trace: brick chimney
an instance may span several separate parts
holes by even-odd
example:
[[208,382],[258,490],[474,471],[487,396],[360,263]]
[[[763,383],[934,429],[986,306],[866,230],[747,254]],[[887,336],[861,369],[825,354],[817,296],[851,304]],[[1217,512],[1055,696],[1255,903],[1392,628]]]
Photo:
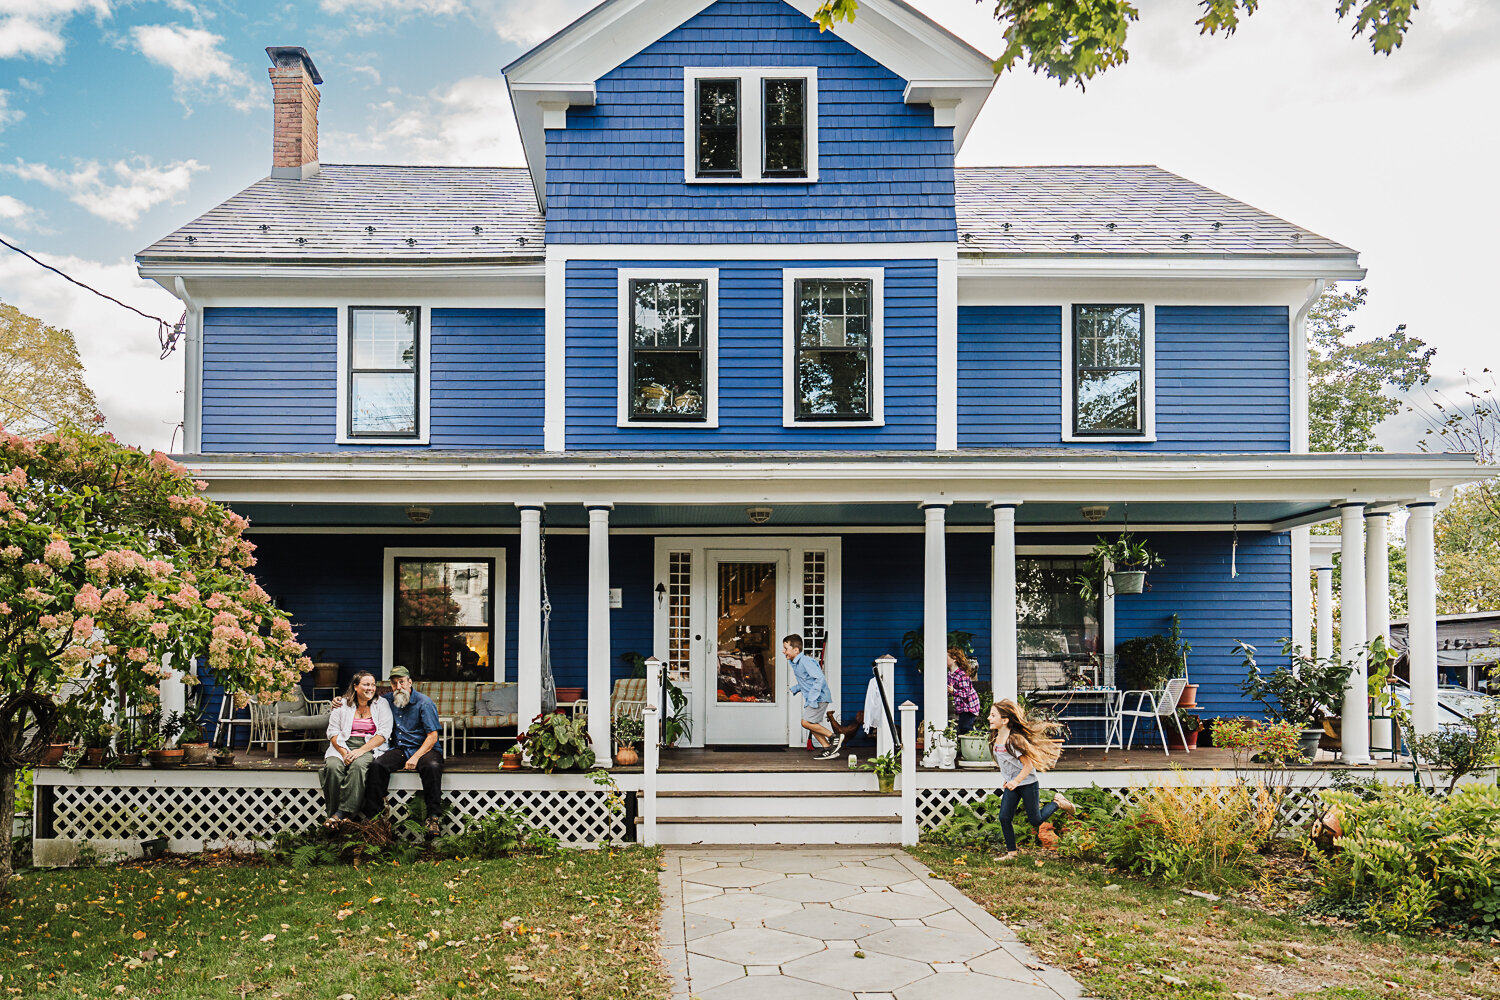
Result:
[[318,174],[318,108],[320,96],[317,86],[324,82],[304,47],[267,47],[266,51],[273,64],[269,71],[273,89],[273,158],[272,177],[302,180]]

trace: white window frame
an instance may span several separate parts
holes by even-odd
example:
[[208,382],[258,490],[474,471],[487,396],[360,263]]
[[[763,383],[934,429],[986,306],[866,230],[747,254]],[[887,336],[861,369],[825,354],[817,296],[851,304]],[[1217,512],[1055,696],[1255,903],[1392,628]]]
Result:
[[1143,350],[1142,373],[1145,383],[1142,402],[1142,434],[1079,435],[1074,432],[1075,417],[1074,408],[1074,315],[1076,306],[1137,304],[1103,299],[1088,300],[1076,299],[1062,304],[1062,389],[1061,435],[1064,442],[1089,443],[1105,443],[1156,442],[1156,405],[1157,385],[1155,331],[1155,312],[1158,304],[1151,300],[1141,301]]
[[[853,268],[833,267],[783,269],[783,427],[824,428],[882,427],[885,423],[884,362],[884,268]],[[798,420],[796,390],[797,320],[796,281],[817,279],[832,280],[866,280],[871,282],[870,352],[871,356],[871,418],[867,420]]]
[[[818,181],[819,109],[817,67],[763,67],[689,67],[684,69],[684,176],[688,184],[812,184]],[[701,79],[738,79],[740,83],[740,143],[741,177],[697,177],[697,81]],[[807,177],[762,177],[765,155],[763,100],[765,79],[806,79],[807,123],[806,152]]]
[[[395,445],[416,446],[430,444],[431,419],[431,306],[414,305],[409,298],[401,300],[374,298],[347,301],[337,306],[337,350],[336,445]],[[350,311],[354,308],[415,308],[417,312],[418,336],[418,433],[415,437],[407,436],[399,437],[351,436],[348,427],[351,353],[350,346]]]
[[492,672],[494,681],[504,683],[506,673],[506,548],[461,548],[387,547],[383,555],[382,613],[382,660],[383,676],[389,678],[394,659],[395,599],[395,561],[399,558],[417,558],[451,560],[493,559],[494,573],[491,581],[493,613],[492,630]]
[[[617,271],[617,428],[645,428],[658,430],[715,429],[719,426],[718,361],[719,269],[681,268],[623,269]],[[631,310],[630,283],[639,280],[673,281],[704,280],[708,286],[709,306],[706,311],[704,388],[705,392],[705,419],[701,421],[655,421],[632,419],[630,406]]]

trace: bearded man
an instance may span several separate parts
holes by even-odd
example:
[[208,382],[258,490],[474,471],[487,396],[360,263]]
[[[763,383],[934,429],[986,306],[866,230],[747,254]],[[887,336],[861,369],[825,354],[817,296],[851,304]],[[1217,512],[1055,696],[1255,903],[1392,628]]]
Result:
[[415,771],[420,776],[427,815],[426,828],[429,835],[435,836],[440,833],[440,819],[443,808],[441,789],[443,762],[439,715],[433,700],[414,690],[409,670],[403,666],[395,666],[390,673],[392,691],[384,696],[392,704],[393,732],[390,749],[373,761],[369,769],[362,813],[367,817],[379,816],[382,812],[391,774],[396,770]]

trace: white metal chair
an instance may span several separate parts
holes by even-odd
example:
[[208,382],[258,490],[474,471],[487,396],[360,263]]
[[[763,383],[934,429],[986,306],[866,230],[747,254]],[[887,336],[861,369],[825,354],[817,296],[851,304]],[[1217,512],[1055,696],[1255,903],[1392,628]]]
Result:
[[[221,696],[214,741],[222,741],[225,747],[234,748],[234,726],[245,726],[253,738],[255,722],[250,713],[250,706],[241,709],[236,706],[234,696],[224,691]],[[250,742],[247,738],[247,750]]]
[[1177,730],[1185,753],[1189,752],[1184,733],[1177,715],[1177,707],[1187,683],[1187,678],[1174,678],[1167,681],[1164,688],[1152,691],[1137,690],[1124,692],[1120,713],[1122,726],[1124,717],[1132,717],[1129,737],[1125,740],[1125,749],[1130,750],[1137,726],[1141,719],[1148,718],[1155,720],[1156,729],[1161,739],[1164,753],[1170,757],[1166,735],[1166,719],[1170,718]]
[[250,744],[259,743],[264,745],[273,758],[278,756],[281,742],[324,741],[330,716],[330,702],[306,700],[299,688],[293,700],[272,702],[263,704],[252,698],[250,709],[252,722]]

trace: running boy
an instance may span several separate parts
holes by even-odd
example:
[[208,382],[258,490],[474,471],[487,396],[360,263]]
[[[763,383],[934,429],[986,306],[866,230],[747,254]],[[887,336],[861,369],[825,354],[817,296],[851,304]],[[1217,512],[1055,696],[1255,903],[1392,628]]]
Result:
[[843,734],[835,735],[823,722],[831,702],[831,693],[824,674],[817,660],[803,651],[804,645],[802,636],[793,634],[783,638],[783,651],[798,682],[790,687],[791,694],[801,694],[803,700],[802,727],[813,735],[822,751],[817,758],[821,760],[832,759],[839,755],[844,741]]

